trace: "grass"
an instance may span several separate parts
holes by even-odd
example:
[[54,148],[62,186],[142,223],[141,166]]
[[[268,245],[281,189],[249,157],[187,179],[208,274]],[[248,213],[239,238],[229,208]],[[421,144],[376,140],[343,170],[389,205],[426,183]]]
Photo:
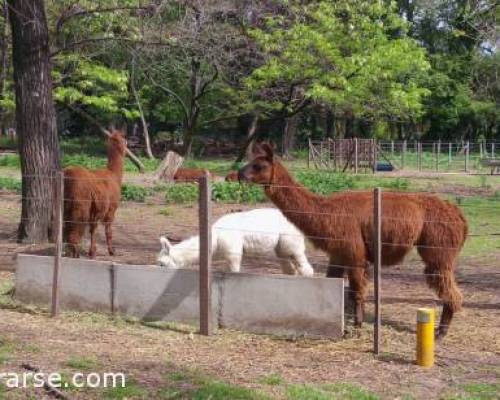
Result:
[[378,400],[379,397],[355,385],[343,383],[339,383],[335,384],[325,385],[320,386],[302,385],[290,385],[287,389],[287,399],[292,400]]
[[15,348],[14,344],[10,341],[6,339],[0,337],[0,365],[1,365],[8,361],[11,357],[13,352],[14,352]]
[[100,367],[100,363],[94,358],[90,357],[86,357],[72,356],[65,364],[66,366],[75,370],[82,372],[94,371]]
[[119,386],[112,388],[108,388],[103,391],[103,398],[111,400],[118,399],[116,400],[129,399],[149,399],[148,390],[133,381],[127,381],[124,387]]
[[500,384],[476,383],[469,383],[459,388],[460,394],[455,394],[448,396],[444,397],[445,400],[496,400],[500,399]]
[[279,374],[275,373],[273,373],[268,375],[264,376],[259,379],[259,382],[266,385],[273,386],[283,385],[285,382],[284,378]]

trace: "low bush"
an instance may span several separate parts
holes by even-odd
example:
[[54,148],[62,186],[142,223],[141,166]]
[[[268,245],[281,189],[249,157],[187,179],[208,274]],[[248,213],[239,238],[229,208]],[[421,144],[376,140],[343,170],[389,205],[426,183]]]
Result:
[[218,182],[213,185],[212,199],[217,202],[240,203],[257,203],[266,201],[265,195],[261,187],[256,185],[242,184],[235,182]]
[[195,202],[198,198],[198,185],[193,183],[180,183],[171,185],[166,188],[165,197],[167,203],[191,203]]
[[143,202],[146,200],[147,196],[151,195],[151,190],[147,188],[140,186],[129,184],[123,184],[121,190],[121,196],[122,200],[126,201],[130,201]]
[[0,167],[20,168],[20,159],[19,155],[15,154],[8,154],[0,156]]
[[17,193],[21,193],[21,181],[18,179],[13,178],[9,177],[0,177],[0,190],[12,191]]

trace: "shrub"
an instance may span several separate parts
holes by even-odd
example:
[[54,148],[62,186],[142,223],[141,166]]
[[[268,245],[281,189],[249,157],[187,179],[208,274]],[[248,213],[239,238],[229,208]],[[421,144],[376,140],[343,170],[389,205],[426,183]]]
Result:
[[122,200],[129,201],[144,202],[147,196],[151,195],[151,190],[147,188],[140,186],[129,184],[123,184],[121,190],[121,196]]
[[166,190],[165,197],[167,203],[191,203],[196,201],[198,197],[198,185],[191,183],[180,183],[168,186]]
[[22,185],[21,186],[21,181],[17,179],[9,177],[0,177],[0,190],[13,191],[17,193],[21,193]]
[[264,202],[266,199],[262,188],[256,185],[242,184],[235,182],[218,182],[213,185],[212,199],[217,202],[242,203],[253,203]]
[[315,171],[300,171],[296,173],[298,181],[310,190],[316,193],[324,195],[341,190],[346,190],[355,188],[355,183],[353,177],[345,174],[331,173],[327,173]]
[[5,167],[20,168],[20,158],[18,154],[8,154],[0,157],[0,165],[1,167]]

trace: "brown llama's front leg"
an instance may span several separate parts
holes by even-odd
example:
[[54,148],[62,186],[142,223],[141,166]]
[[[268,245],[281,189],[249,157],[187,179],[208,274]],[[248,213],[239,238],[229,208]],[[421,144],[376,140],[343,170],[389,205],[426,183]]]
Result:
[[112,245],[112,220],[106,220],[104,221],[105,229],[105,233],[108,251],[109,255],[112,256],[116,254]]
[[344,278],[346,272],[344,267],[336,264],[339,264],[332,258],[330,258],[329,264],[327,270],[326,277],[331,278]]
[[355,326],[361,327],[363,322],[364,316],[364,304],[366,295],[367,285],[366,272],[365,268],[361,267],[349,267],[348,272],[349,282],[350,298],[354,301],[355,311]]
[[96,257],[96,240],[95,233],[97,226],[97,221],[93,221],[89,223],[90,239],[91,239],[90,244],[89,253],[89,257],[93,259]]

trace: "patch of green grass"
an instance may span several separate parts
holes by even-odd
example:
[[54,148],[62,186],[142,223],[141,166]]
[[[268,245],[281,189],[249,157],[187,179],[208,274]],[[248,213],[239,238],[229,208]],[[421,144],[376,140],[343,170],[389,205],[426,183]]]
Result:
[[171,214],[171,212],[169,208],[167,207],[165,207],[161,209],[157,212],[161,215],[166,216],[170,216]]
[[94,358],[86,357],[79,357],[73,356],[64,364],[68,367],[81,372],[84,372],[96,370],[100,365],[98,361]]
[[236,166],[232,160],[196,160],[190,159],[183,162],[183,167],[188,168],[193,168],[208,169],[212,173],[217,175],[224,176],[231,170],[239,168],[237,164]]
[[114,388],[107,388],[103,393],[103,398],[111,400],[116,399],[116,400],[131,399],[149,399],[148,392],[147,390],[136,383],[132,381],[127,381],[124,387],[118,386]]
[[9,177],[0,177],[0,190],[12,191],[17,193],[21,193],[22,186],[21,185],[21,181],[18,179],[13,178]]
[[0,338],[0,365],[1,365],[8,361],[11,357],[13,352],[14,352],[15,348],[14,344],[10,341],[6,339],[2,338]]
[[272,373],[272,374],[267,375],[260,378],[259,381],[260,383],[272,386],[282,385],[286,382],[285,381],[281,375],[276,373]]
[[18,154],[7,154],[0,156],[0,167],[20,168],[20,158]]
[[453,396],[448,398],[448,400],[496,400],[500,399],[500,384],[475,383],[465,384],[462,389],[464,393],[457,396]]
[[188,380],[191,378],[190,374],[180,371],[175,371],[173,372],[168,374],[167,376],[167,380],[175,382],[179,382]]
[[155,399],[164,400],[182,399],[183,398],[183,391],[179,389],[173,388],[162,388],[156,392],[154,397]]
[[191,394],[189,398],[196,400],[205,400],[209,399],[214,400],[267,400],[271,398],[254,390],[217,381],[207,381],[200,387]]
[[319,387],[308,385],[290,385],[287,389],[287,399],[292,400],[379,400],[379,397],[355,385],[343,383],[336,383],[338,384],[324,385]]

